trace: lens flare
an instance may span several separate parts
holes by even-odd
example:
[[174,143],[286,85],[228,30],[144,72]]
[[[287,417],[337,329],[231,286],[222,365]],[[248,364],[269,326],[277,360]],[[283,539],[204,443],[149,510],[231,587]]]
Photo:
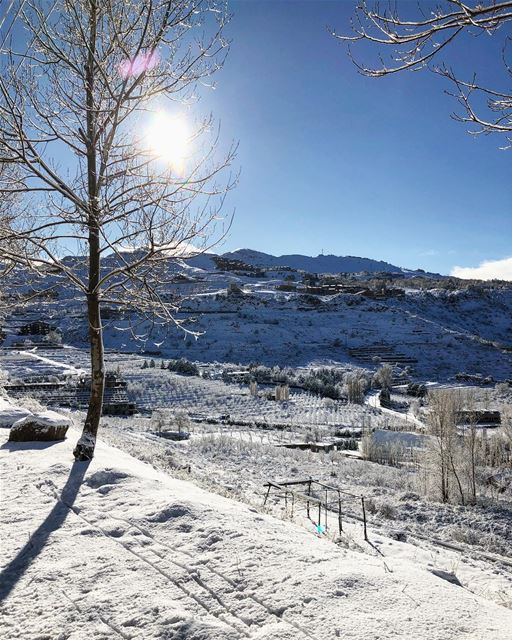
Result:
[[119,72],[122,78],[125,79],[139,76],[144,72],[149,71],[156,67],[160,59],[158,52],[155,50],[147,52],[142,52],[133,57],[122,62],[119,66]]

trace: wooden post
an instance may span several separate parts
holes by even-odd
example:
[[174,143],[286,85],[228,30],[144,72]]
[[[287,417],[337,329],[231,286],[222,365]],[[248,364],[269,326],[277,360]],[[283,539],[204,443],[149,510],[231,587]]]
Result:
[[322,507],[321,501],[319,501],[318,508],[318,525],[320,528],[321,524],[321,505]]
[[[312,480],[310,476],[308,483],[307,495],[310,496],[311,494],[311,488]],[[307,517],[310,518],[310,503],[311,502],[307,501]]]
[[264,499],[264,505],[266,505],[268,497],[269,497],[270,492],[271,488],[271,484],[269,484],[268,487],[268,489]]
[[362,496],[361,495],[362,510],[363,514],[364,534],[364,538],[368,543],[367,527],[366,514],[364,497]]
[[339,489],[338,491],[338,519],[339,531],[340,535],[343,531],[342,524],[342,520],[341,501],[341,495]]

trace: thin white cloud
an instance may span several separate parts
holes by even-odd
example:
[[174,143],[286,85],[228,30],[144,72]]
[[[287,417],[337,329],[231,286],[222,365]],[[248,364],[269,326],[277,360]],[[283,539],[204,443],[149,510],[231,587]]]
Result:
[[478,267],[464,267],[454,266],[450,275],[464,279],[473,279],[488,280],[495,279],[512,281],[512,257],[503,259],[483,261]]

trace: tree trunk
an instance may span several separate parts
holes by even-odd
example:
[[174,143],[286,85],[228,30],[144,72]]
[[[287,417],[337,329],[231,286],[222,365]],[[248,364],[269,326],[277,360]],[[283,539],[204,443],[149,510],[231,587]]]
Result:
[[439,465],[441,488],[441,496],[443,503],[448,502],[448,487],[446,458],[442,437],[440,437],[439,440]]
[[472,423],[471,428],[471,486],[471,494],[472,504],[476,504],[477,500],[476,499],[476,425]]
[[100,309],[98,294],[90,294],[88,298],[88,311],[91,363],[91,390],[87,414],[83,432],[73,452],[76,459],[82,461],[92,459],[94,452],[98,430],[102,413],[105,378],[104,351]]
[[463,490],[461,482],[458,474],[456,470],[455,464],[453,456],[450,456],[450,461],[453,474],[456,480],[459,491],[460,496],[461,498],[461,502],[464,507],[465,504],[465,499]]
[[87,415],[83,431],[73,453],[77,460],[91,460],[94,454],[96,439],[102,412],[105,378],[104,353],[99,291],[101,272],[101,245],[100,241],[101,217],[97,171],[97,134],[96,119],[97,115],[94,98],[95,62],[97,24],[97,0],[90,0],[89,15],[89,38],[88,57],[85,72],[87,163],[88,206],[88,216],[89,279],[87,297],[91,363],[91,390]]

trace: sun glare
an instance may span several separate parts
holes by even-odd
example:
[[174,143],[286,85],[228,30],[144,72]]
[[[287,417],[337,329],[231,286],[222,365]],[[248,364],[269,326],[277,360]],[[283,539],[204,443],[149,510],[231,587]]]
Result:
[[150,151],[158,158],[171,165],[178,173],[183,171],[190,144],[190,136],[186,121],[181,116],[172,116],[165,112],[159,112],[154,115],[147,132],[147,140]]

